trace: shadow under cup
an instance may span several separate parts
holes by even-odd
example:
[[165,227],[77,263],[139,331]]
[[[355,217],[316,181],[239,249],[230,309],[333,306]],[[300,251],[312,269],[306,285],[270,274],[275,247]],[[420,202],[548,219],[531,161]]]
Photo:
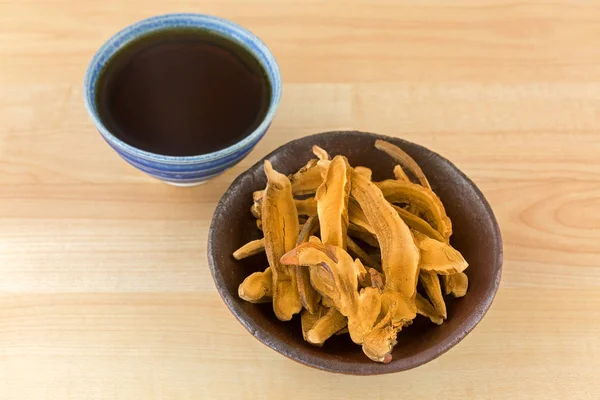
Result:
[[[136,23],[120,31],[106,42],[94,56],[87,70],[84,83],[84,101],[89,114],[97,129],[108,144],[127,162],[142,171],[169,184],[184,186],[200,184],[222,173],[245,157],[265,134],[274,116],[281,97],[281,78],[278,66],[273,56],[264,43],[249,31],[234,23],[217,17],[198,14],[168,14],[147,19]],[[221,44],[243,50],[249,61],[259,66],[264,75],[262,79],[268,83],[264,105],[261,112],[247,131],[243,131],[220,148],[206,145],[204,149],[191,149],[182,153],[172,152],[141,145],[130,137],[125,130],[119,131],[107,117],[99,100],[103,95],[105,76],[111,73],[112,63],[116,64],[123,54],[142,40],[149,42],[155,37],[175,31],[199,32],[218,39]],[[247,117],[235,102],[246,89],[236,85],[234,78],[241,72],[233,71],[228,81],[231,85],[231,93],[226,92],[231,104],[227,120],[233,124]],[[154,125],[143,118],[144,113],[138,113],[131,121],[136,126],[146,127],[149,136],[153,134]],[[119,94],[117,98],[120,112],[140,105]],[[170,123],[165,129],[169,134],[167,140],[163,134],[162,141],[171,140],[185,124],[174,123],[172,132]],[[194,119],[215,117],[205,108],[192,109]],[[210,138],[226,136],[225,132],[210,132]],[[141,98],[153,107],[165,102],[151,103],[153,98]],[[198,137],[207,137],[208,131],[200,129],[197,133]],[[173,63],[185,64],[184,58],[173,58]],[[192,101],[187,106],[191,109],[202,102]],[[164,111],[164,107],[158,107],[157,113]],[[198,81],[200,75],[190,75]],[[214,81],[207,81],[207,85],[213,85]],[[146,130],[141,130],[141,135],[146,135]],[[194,91],[203,96],[202,90]],[[201,146],[202,140],[194,139]],[[122,68],[130,68],[131,63]],[[190,70],[190,66],[182,65]]]

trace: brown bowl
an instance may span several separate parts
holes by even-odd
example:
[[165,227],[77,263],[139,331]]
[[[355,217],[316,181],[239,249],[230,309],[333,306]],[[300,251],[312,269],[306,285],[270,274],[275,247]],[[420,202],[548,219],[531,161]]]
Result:
[[333,336],[323,347],[314,347],[303,340],[298,315],[290,322],[280,322],[274,315],[271,304],[251,304],[238,298],[238,285],[252,272],[264,270],[268,265],[264,253],[237,262],[231,254],[244,243],[262,237],[250,212],[253,191],[263,189],[266,183],[262,160],[235,179],[217,206],[210,229],[208,244],[208,259],[217,289],[230,310],[251,334],[268,346],[287,357],[306,365],[328,371],[347,374],[368,375],[391,373],[410,369],[425,363],[441,355],[459,342],[477,325],[491,305],[500,282],[502,262],[502,241],[498,225],[489,204],[474,183],[445,158],[423,147],[400,139],[353,131],[323,133],[306,137],[287,143],[266,156],[276,170],[288,174],[296,171],[312,157],[311,147],[315,144],[325,149],[332,155],[342,154],[347,157],[351,165],[363,165],[372,169],[374,181],[392,177],[392,170],[395,164],[392,159],[374,147],[375,139],[382,139],[398,145],[417,161],[428,178],[433,189],[441,199],[453,224],[452,245],[461,252],[470,265],[466,272],[469,279],[468,295],[459,299],[446,297],[448,318],[440,327],[418,315],[413,324],[398,334],[398,343],[393,352],[393,360],[388,364],[375,363],[364,355],[360,346],[352,343],[348,335]]

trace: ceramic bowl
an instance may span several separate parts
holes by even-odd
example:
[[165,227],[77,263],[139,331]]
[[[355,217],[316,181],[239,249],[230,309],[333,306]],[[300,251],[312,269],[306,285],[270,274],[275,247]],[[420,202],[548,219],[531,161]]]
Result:
[[303,340],[298,315],[290,322],[280,322],[274,315],[271,304],[251,304],[240,299],[237,293],[238,287],[245,277],[255,271],[264,270],[268,264],[264,253],[237,262],[232,256],[232,252],[248,241],[262,237],[249,210],[252,202],[252,192],[264,188],[266,181],[261,160],[237,178],[223,196],[216,209],[210,230],[208,245],[208,259],[217,289],[232,313],[253,336],[276,351],[298,362],[320,369],[345,374],[368,375],[391,373],[406,370],[423,364],[439,356],[457,344],[477,325],[491,305],[500,282],[502,262],[502,243],[499,228],[490,206],[476,185],[448,160],[421,146],[400,139],[359,132],[330,132],[307,137],[287,143],[265,157],[272,162],[275,169],[286,174],[294,172],[312,158],[311,147],[315,144],[327,150],[332,155],[346,155],[351,165],[363,165],[373,169],[373,180],[392,178],[393,160],[373,146],[376,139],[384,139],[396,144],[412,156],[421,166],[433,189],[441,199],[453,224],[452,245],[461,252],[469,264],[466,273],[469,278],[469,289],[465,297],[457,299],[446,296],[448,319],[439,327],[418,315],[413,324],[398,334],[398,343],[392,354],[393,360],[388,364],[374,363],[362,353],[361,347],[351,342],[348,335],[333,336],[323,347],[314,347]]
[[[108,144],[127,162],[145,173],[170,184],[185,186],[199,184],[222,173],[245,157],[265,134],[274,116],[281,97],[281,78],[279,68],[273,56],[264,43],[252,33],[231,21],[212,16],[197,14],[167,14],[146,19],[125,28],[107,41],[94,56],[87,70],[84,81],[84,97],[86,108],[97,129]],[[237,43],[247,49],[261,64],[266,72],[271,83],[271,100],[266,116],[260,125],[250,134],[234,145],[212,153],[181,157],[163,155],[141,150],[126,143],[111,133],[105,126],[99,116],[95,101],[97,81],[103,68],[113,55],[133,40],[145,35],[176,27],[195,27],[207,30]]]

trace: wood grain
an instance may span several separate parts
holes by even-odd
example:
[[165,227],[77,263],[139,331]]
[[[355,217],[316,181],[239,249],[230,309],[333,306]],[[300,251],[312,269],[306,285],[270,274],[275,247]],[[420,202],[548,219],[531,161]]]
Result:
[[[0,399],[260,399],[355,398],[600,399],[600,169],[600,3],[563,1],[530,2],[481,0],[425,1],[224,0],[128,1],[0,0]],[[365,378],[335,376],[298,365],[258,343],[234,320],[215,292],[206,261],[207,231],[215,204],[233,179],[269,151],[291,139],[322,131],[349,128],[394,135],[425,145],[451,159],[478,184],[491,203],[501,226],[506,249],[502,286],[491,310],[474,332],[449,353],[423,367],[397,375]],[[97,135],[84,109],[81,90],[85,68],[95,50],[117,29],[148,16],[177,10],[218,14],[247,26],[267,42],[280,62],[285,85],[281,107],[267,136],[244,161],[206,185],[189,189],[172,188],[155,181],[125,164]]]

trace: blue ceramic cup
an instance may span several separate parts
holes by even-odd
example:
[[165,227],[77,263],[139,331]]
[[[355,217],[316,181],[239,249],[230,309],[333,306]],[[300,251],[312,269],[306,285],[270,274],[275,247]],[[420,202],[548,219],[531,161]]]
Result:
[[[84,98],[86,107],[96,127],[107,143],[124,159],[133,166],[146,173],[169,184],[187,186],[199,184],[222,173],[245,157],[265,134],[274,116],[281,97],[281,78],[279,68],[272,54],[260,39],[244,28],[230,21],[212,16],[197,14],[167,14],[146,19],[125,28],[107,41],[94,56],[86,72],[84,83]],[[111,133],[106,127],[101,119],[95,102],[97,81],[105,65],[119,50],[135,39],[161,30],[186,27],[195,27],[211,32],[240,45],[249,51],[263,67],[271,84],[271,100],[266,114],[263,120],[255,130],[238,142],[228,147],[211,153],[188,156],[171,156],[152,153],[129,145]]]

